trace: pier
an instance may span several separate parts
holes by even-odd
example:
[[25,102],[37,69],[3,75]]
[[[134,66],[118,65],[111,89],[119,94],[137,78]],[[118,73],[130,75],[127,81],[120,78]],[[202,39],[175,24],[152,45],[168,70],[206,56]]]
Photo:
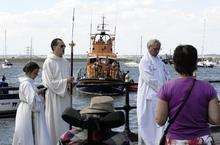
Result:
[[[129,122],[129,113],[132,109],[136,109],[136,106],[131,106],[130,103],[130,96],[129,98],[130,91],[135,92],[137,88],[138,83],[124,83],[125,88],[124,93],[125,98],[124,102],[124,106],[119,107],[115,107],[115,110],[123,110],[125,114],[125,119],[124,131],[131,140],[131,141],[136,142],[138,138],[137,133],[133,133],[130,129]],[[0,94],[0,99],[4,99],[9,98],[17,99],[19,98],[18,93],[18,87],[3,87],[5,88],[0,88],[0,92],[4,90],[12,91],[12,93],[6,94]],[[220,145],[220,126],[216,125],[210,125],[211,134],[212,134],[215,141],[216,145]],[[10,118],[15,117],[15,115],[16,111],[7,112],[7,111],[3,113],[0,113],[0,118]],[[210,83],[220,83],[220,80],[209,80]],[[37,88],[41,88],[44,86],[40,86]],[[80,86],[83,87],[83,85]],[[112,85],[114,85],[113,83]]]

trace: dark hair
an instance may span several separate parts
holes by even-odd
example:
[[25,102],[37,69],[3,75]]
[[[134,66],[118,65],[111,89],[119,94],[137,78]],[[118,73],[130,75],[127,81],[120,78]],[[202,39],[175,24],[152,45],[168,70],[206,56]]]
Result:
[[52,51],[54,50],[53,47],[58,45],[58,41],[62,41],[62,39],[58,38],[54,38],[56,39],[53,39],[51,43],[51,47]]
[[34,62],[29,62],[24,66],[23,70],[26,74],[31,72],[36,69],[39,69],[40,68],[38,64]]
[[184,74],[192,76],[194,71],[197,69],[197,61],[198,57],[196,48],[194,46],[190,45],[180,45],[175,48],[173,58],[175,70],[180,74]]

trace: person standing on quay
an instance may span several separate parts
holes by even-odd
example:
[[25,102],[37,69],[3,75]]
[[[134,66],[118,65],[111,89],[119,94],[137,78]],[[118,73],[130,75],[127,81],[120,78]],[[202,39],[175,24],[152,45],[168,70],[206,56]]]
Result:
[[13,139],[12,145],[53,145],[51,141],[49,133],[47,129],[45,118],[44,109],[44,99],[43,97],[44,93],[44,89],[40,90],[38,90],[36,86],[34,84],[34,80],[37,76],[38,75],[39,67],[37,63],[33,62],[28,62],[23,69],[24,73],[25,71],[25,76],[19,78],[20,84],[19,89],[19,93],[20,103],[17,110],[15,122],[15,131]]
[[178,77],[165,83],[161,88],[157,95],[159,99],[158,100],[157,109],[156,113],[155,120],[160,126],[164,125],[168,117],[171,123],[165,136],[166,137],[165,144],[168,145],[215,145],[215,144],[210,132],[209,123],[212,124],[220,125],[220,106],[218,102],[217,93],[213,86],[208,82],[198,79],[193,75],[197,69],[198,55],[197,50],[194,46],[190,45],[180,45],[175,48],[173,56],[174,66],[175,70],[178,74]]
[[154,122],[156,107],[157,99],[158,99],[156,95],[162,85],[166,82],[168,77],[168,73],[165,67],[165,65],[158,56],[157,56],[160,50],[161,46],[161,45],[160,41],[156,39],[151,39],[147,44],[147,54],[140,60],[139,67],[139,74],[140,72],[138,84],[137,101],[137,108],[138,130],[139,139],[138,144],[141,145],[157,145],[161,136],[162,136],[163,131],[163,127],[158,127],[155,121]]
[[46,103],[45,101],[46,106],[45,111],[46,120],[52,140],[53,144],[55,145],[59,139],[62,133],[63,133],[68,129],[69,125],[63,121],[61,117],[62,113],[67,106],[69,106],[70,102],[70,95],[68,87],[73,82],[74,78],[70,76],[70,65],[68,61],[64,58],[63,57],[65,51],[65,47],[66,47],[62,39],[58,38],[55,38],[51,43],[51,45],[52,53],[48,55],[43,65],[42,77],[43,85],[47,87],[48,88],[45,95]]

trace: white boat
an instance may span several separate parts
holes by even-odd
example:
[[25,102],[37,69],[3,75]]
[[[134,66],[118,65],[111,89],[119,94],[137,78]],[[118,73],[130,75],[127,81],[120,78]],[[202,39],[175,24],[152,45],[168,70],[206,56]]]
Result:
[[204,19],[203,33],[202,37],[203,35],[202,40],[202,49],[201,56],[202,56],[200,61],[197,62],[197,67],[207,67],[212,68],[217,65],[216,63],[207,59],[205,59],[203,53],[205,48],[205,44],[206,32],[206,19]]
[[12,67],[12,63],[10,62],[9,62],[6,58],[2,64],[2,68],[11,68]]
[[212,68],[217,65],[215,64],[217,63],[207,60],[201,60],[203,61],[199,61],[197,64],[198,67],[207,67]]
[[[0,118],[6,117],[13,116],[16,114],[16,111],[18,107],[19,103],[19,98],[13,95],[14,96],[5,96],[3,99],[3,96],[0,96]],[[10,98],[5,98],[5,97],[9,97]]]
[[130,62],[125,62],[124,64],[129,67],[138,67],[139,65],[140,64],[134,61],[128,61]]
[[6,38],[6,29],[5,32],[5,44],[4,51],[2,52],[4,52],[3,56],[4,60],[5,61],[1,63],[3,64],[1,64],[3,69],[7,68],[11,68],[12,67],[12,63],[7,60],[6,57],[7,53],[6,55],[7,51]]
[[[1,82],[0,80],[0,118],[11,117],[11,116],[15,116],[17,108],[19,104],[19,101],[18,88],[14,87],[10,87],[9,88],[8,83],[7,83],[3,79],[3,77]],[[13,91],[14,91],[14,93],[10,92]]]

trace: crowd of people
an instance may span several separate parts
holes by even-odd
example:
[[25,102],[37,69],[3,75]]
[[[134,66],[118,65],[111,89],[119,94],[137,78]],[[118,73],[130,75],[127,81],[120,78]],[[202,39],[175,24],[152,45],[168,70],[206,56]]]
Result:
[[[158,56],[161,46],[160,40],[154,39],[147,42],[147,51],[140,61],[139,66],[139,75],[137,97],[137,111],[138,133],[138,145],[159,145],[159,141],[165,132],[165,145],[215,145],[210,133],[209,124],[220,124],[220,105],[219,105],[216,91],[212,85],[207,82],[200,80],[196,78],[197,61],[198,57],[196,48],[191,45],[180,45],[175,48],[173,58],[175,71],[179,74],[179,78],[171,79],[165,65]],[[37,89],[33,81],[37,76],[40,68],[38,64],[34,62],[30,62],[25,65],[23,69],[25,76],[19,78],[20,83],[19,92],[20,103],[17,111],[15,123],[15,130],[12,145],[56,145],[63,133],[69,129],[69,125],[62,120],[61,116],[67,106],[72,105],[70,101],[70,87],[71,87],[75,77],[70,77],[69,62],[63,57],[66,47],[62,39],[56,38],[51,43],[52,52],[47,57],[42,68],[42,82],[46,89]],[[91,103],[88,107],[82,110],[80,114],[93,114],[101,111],[103,113],[114,112],[110,102],[112,103],[113,99],[107,97],[108,103],[101,105],[97,102],[93,107],[94,99],[98,102],[102,102],[102,98],[97,98],[91,99]],[[125,145],[118,139],[120,143],[114,142],[117,145]],[[129,145],[129,140],[124,136],[125,142]],[[110,105],[110,111],[106,107]],[[104,108],[94,108],[96,106]],[[99,132],[101,136],[103,132]],[[111,143],[105,143],[111,145]]]
[[118,79],[120,78],[119,74],[120,76],[120,67],[117,61],[113,59],[107,58],[109,57],[103,58],[98,58],[98,56],[95,60],[95,62],[88,62],[87,67],[87,74],[88,76],[86,77],[96,79],[100,78],[111,79]]

